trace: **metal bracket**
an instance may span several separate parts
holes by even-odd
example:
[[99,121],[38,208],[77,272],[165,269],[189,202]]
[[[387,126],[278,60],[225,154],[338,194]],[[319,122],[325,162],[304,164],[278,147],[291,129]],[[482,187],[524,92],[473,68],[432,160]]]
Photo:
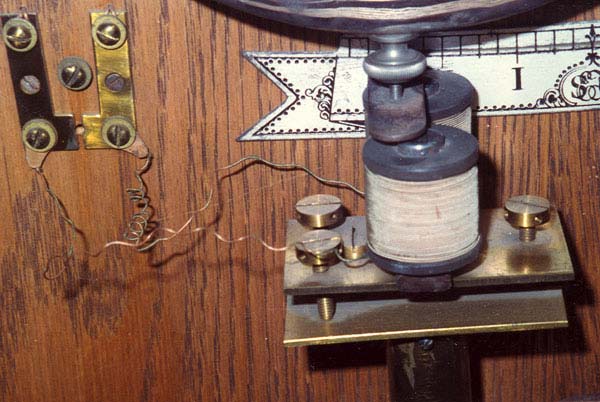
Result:
[[52,151],[77,150],[79,148],[75,138],[75,127],[73,115],[54,115],[38,26],[36,13],[2,14],[3,40],[6,48],[19,118],[22,129],[21,137],[24,144],[27,162],[31,168],[40,168],[48,154]]
[[[315,272],[297,259],[294,246],[302,234],[310,230],[295,221],[288,221],[287,236],[288,249],[286,253],[284,272],[284,291],[287,296],[286,319],[284,341],[285,346],[296,346],[392,339],[410,339],[424,337],[493,332],[503,332],[564,327],[568,325],[561,284],[574,278],[574,272],[558,212],[550,211],[550,221],[541,226],[535,241],[524,242],[519,239],[519,231],[504,220],[504,209],[481,210],[481,227],[485,241],[481,259],[453,277],[453,290],[442,294],[413,295],[402,292],[398,285],[398,278],[369,263],[356,267],[350,267],[341,262],[332,266],[326,272]],[[354,227],[360,232],[365,233],[365,217],[348,217],[343,225],[332,229],[341,233],[347,232],[345,226]],[[335,303],[335,317],[325,320],[319,310],[318,300],[330,297]]]
[[114,11],[90,12],[95,57],[96,73],[99,94],[100,114],[92,115],[83,115],[83,123],[85,130],[83,136],[86,149],[120,149],[131,153],[140,158],[148,157],[148,149],[142,139],[137,133],[129,53],[126,11]]

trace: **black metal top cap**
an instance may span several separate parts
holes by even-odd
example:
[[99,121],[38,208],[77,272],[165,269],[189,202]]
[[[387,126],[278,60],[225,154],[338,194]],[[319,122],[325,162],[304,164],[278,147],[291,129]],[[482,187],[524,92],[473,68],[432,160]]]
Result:
[[432,121],[443,119],[460,113],[472,105],[475,94],[475,89],[471,83],[465,78],[457,74],[445,71],[429,69],[414,83],[417,85],[423,85],[425,89],[426,100],[428,116]]
[[459,129],[445,126],[432,126],[425,135],[416,140],[399,144],[385,144],[372,139],[367,140],[363,148],[363,160],[367,169],[375,174],[397,180],[418,182],[439,180],[464,173],[475,165],[478,159],[478,143],[475,137]]

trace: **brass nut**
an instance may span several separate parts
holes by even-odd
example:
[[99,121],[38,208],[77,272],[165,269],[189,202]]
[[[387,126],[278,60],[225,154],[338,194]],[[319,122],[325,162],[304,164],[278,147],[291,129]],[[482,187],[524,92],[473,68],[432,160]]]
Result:
[[38,36],[36,28],[32,23],[25,19],[16,17],[9,20],[4,24],[2,31],[4,41],[6,46],[12,50],[18,52],[28,52],[36,46],[38,40]]
[[541,197],[530,195],[523,195],[510,198],[505,205],[505,219],[514,227],[519,229],[520,233],[520,239],[523,241],[533,241],[536,237],[536,228],[550,220],[550,202],[546,199]]
[[25,146],[32,151],[42,153],[50,151],[57,143],[58,136],[55,127],[48,121],[44,119],[33,119],[25,124],[22,129],[22,140]]
[[97,18],[93,24],[92,29],[92,36],[95,43],[104,48],[110,50],[114,50],[120,48],[125,43],[127,36],[127,29],[125,25],[118,17],[111,15],[104,15]]
[[358,268],[364,266],[369,260],[367,253],[368,250],[367,243],[366,224],[358,225],[352,219],[348,219],[343,225],[336,229],[342,237],[343,246],[342,251],[343,261],[346,266],[350,268]]
[[308,266],[318,267],[322,267],[335,264],[339,261],[338,254],[340,251],[342,240],[341,236],[336,232],[328,230],[315,230],[303,234],[296,244],[296,254],[299,261]]
[[342,203],[340,199],[332,195],[317,194],[306,197],[296,203],[296,209],[298,221],[303,225],[312,229],[320,229],[337,226],[343,223],[345,218],[345,211]]
[[125,149],[131,146],[135,140],[136,136],[136,131],[132,123],[126,118],[118,116],[110,117],[105,120],[102,126],[101,131],[102,138],[106,144],[116,149]]
[[78,57],[67,57],[60,62],[58,68],[58,78],[61,84],[68,89],[75,91],[82,91],[90,86],[92,79],[92,72],[88,63],[84,60]]

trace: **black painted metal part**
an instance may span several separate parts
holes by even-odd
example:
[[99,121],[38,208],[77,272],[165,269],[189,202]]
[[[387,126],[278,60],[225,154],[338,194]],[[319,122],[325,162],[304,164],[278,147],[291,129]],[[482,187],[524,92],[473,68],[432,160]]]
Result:
[[372,173],[392,179],[404,181],[423,182],[439,180],[464,173],[477,164],[478,156],[478,142],[474,136],[456,128],[445,126],[432,126],[425,135],[413,141],[396,144],[387,144],[368,138],[363,148],[363,161],[367,169]]
[[[22,128],[28,122],[35,119],[43,119],[51,123],[57,133],[57,144],[50,150],[77,150],[78,146],[75,137],[75,124],[72,116],[54,116],[49,86],[40,39],[28,52],[18,52],[6,47],[15,99],[20,122]],[[36,93],[28,94],[21,89],[21,79],[28,76],[35,77],[39,83],[39,89]],[[33,13],[27,13],[27,19],[38,31],[38,38],[40,34],[37,23],[37,16]],[[3,25],[13,18],[19,17],[22,15],[1,15]]]
[[422,339],[418,341],[389,341],[387,347],[387,363],[389,376],[390,402],[471,402],[472,398],[470,364],[467,341],[463,338],[457,337],[453,338],[442,337],[430,339]]
[[376,34],[417,33],[463,28],[522,13],[551,2],[553,0],[501,0],[492,2],[481,0],[389,0],[385,1],[365,0],[351,1],[347,0],[335,1],[301,0],[211,0],[264,18],[312,29],[369,35]]
[[415,81],[415,85],[424,87],[427,107],[427,116],[430,122],[447,118],[460,113],[472,106],[476,92],[469,80],[457,74],[451,72],[431,69],[428,69],[420,78]]

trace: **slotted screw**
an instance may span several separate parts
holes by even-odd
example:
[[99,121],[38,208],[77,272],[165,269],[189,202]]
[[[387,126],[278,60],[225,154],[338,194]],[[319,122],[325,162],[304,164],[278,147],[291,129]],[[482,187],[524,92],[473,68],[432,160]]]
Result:
[[106,136],[109,142],[114,146],[120,148],[127,144],[131,139],[131,133],[130,129],[126,126],[121,124],[113,124],[108,128],[106,132]]
[[34,127],[27,132],[26,136],[26,140],[29,145],[33,148],[39,150],[45,149],[50,143],[51,137],[47,130],[38,127]]
[[121,29],[117,25],[113,23],[108,22],[100,25],[96,32],[96,36],[99,42],[108,47],[111,47],[117,45],[121,39],[122,35]]
[[41,84],[39,80],[36,76],[30,75],[26,75],[19,81],[21,91],[28,95],[33,95],[38,93],[41,89]]
[[59,75],[58,77],[62,85],[67,88],[74,91],[80,91],[86,88],[90,85],[92,78],[92,73],[89,64],[83,59],[76,57],[67,57],[61,61],[58,67]]
[[106,76],[105,80],[105,84],[108,89],[114,92],[119,92],[123,90],[125,86],[125,80],[120,74],[116,73],[111,73]]
[[33,40],[34,36],[30,29],[26,25],[22,24],[15,24],[7,29],[5,40],[10,44],[12,48],[22,50],[28,48],[31,44]]

